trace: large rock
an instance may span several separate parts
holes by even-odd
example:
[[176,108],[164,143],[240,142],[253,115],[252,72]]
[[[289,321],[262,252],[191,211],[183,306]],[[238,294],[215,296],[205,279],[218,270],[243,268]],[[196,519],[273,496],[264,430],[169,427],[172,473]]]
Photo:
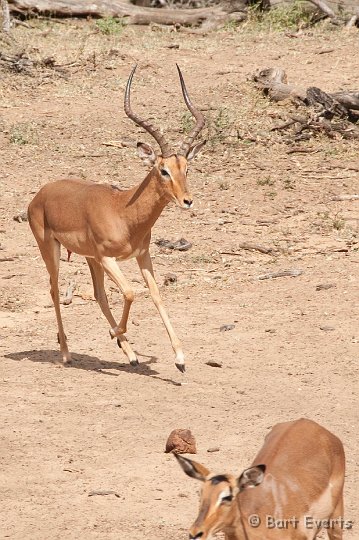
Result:
[[184,454],[186,453],[191,454],[196,454],[196,443],[193,435],[190,430],[186,429],[174,429],[170,434],[167,440],[165,452],[167,453]]

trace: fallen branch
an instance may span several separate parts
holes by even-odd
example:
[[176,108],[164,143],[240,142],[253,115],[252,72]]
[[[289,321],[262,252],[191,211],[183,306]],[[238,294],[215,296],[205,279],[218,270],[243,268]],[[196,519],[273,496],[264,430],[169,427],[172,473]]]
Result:
[[355,194],[351,195],[343,194],[344,195],[339,195],[332,197],[331,201],[346,201],[359,200],[359,194]]
[[148,8],[135,5],[125,0],[101,0],[90,2],[87,0],[11,0],[10,9],[16,12],[35,12],[41,14],[50,14],[54,16],[71,16],[116,17],[125,18],[126,24],[137,24],[144,25],[152,23],[163,25],[198,25],[205,21],[215,20],[216,24],[224,24],[229,18],[229,13],[232,11],[229,3],[225,5],[227,11],[221,7],[198,8],[188,9],[176,9]]
[[120,498],[120,494],[117,492],[113,490],[94,490],[88,493],[88,497],[97,496],[103,496],[114,495],[118,498]]
[[136,148],[137,144],[135,140],[129,139],[126,138],[119,141],[113,141],[103,142],[102,145],[110,147],[121,148],[128,147],[132,147]]
[[288,269],[290,270],[286,270],[270,273],[264,274],[257,277],[258,280],[263,280],[276,278],[283,277],[295,277],[299,276],[303,274],[303,270],[297,269]]
[[[238,244],[239,248],[241,249],[253,251],[258,251],[265,254],[272,254],[274,250],[273,248],[264,246],[258,244],[247,242],[243,243]],[[219,251],[220,254],[236,256],[240,255],[242,253],[230,251]]]
[[349,29],[350,29],[357,25],[357,22],[359,22],[359,8],[357,8],[352,16],[346,24],[346,28]]
[[337,92],[330,94],[332,98],[333,98],[338,102],[344,107],[347,109],[355,110],[359,110],[359,92],[355,91],[354,92],[350,92],[344,91],[346,92]]
[[323,103],[321,101],[329,102],[331,106],[339,104],[347,110],[359,110],[359,91],[344,91],[328,94],[315,87],[311,87],[306,90],[305,89],[288,84],[286,72],[279,68],[266,68],[253,75],[252,79],[260,89],[274,101],[281,101],[290,98],[298,101],[298,99],[304,103],[311,102]]
[[7,0],[0,0],[0,4],[2,9],[3,18],[2,27],[3,32],[8,33],[10,32],[11,24],[10,14],[9,5]]
[[295,153],[309,153],[311,154],[320,152],[319,151],[319,149],[308,148],[302,147],[294,147],[289,149],[285,152],[289,155]]
[[309,0],[312,4],[319,8],[323,13],[332,19],[334,19],[337,17],[336,16],[333,10],[322,0]]
[[277,126],[272,127],[270,130],[271,131],[279,131],[287,128],[288,127],[292,126],[296,121],[293,119],[291,119]]
[[269,96],[274,101],[281,101],[290,98],[298,99],[304,102],[306,95],[305,90],[299,87],[294,87],[288,84],[286,72],[280,68],[266,68],[257,73],[253,76],[253,80],[257,83],[257,86],[263,90],[264,94]]
[[254,74],[252,78],[258,88],[273,101],[292,100],[297,105],[308,106],[313,109],[304,115],[290,115],[289,119],[281,124],[273,127],[270,131],[281,131],[294,126],[292,130],[295,142],[309,139],[314,133],[323,133],[332,138],[339,136],[346,139],[359,139],[359,128],[355,125],[359,117],[358,113],[359,107],[359,91],[342,91],[329,94],[314,86],[305,89],[288,84],[286,72],[279,68],[266,68]]

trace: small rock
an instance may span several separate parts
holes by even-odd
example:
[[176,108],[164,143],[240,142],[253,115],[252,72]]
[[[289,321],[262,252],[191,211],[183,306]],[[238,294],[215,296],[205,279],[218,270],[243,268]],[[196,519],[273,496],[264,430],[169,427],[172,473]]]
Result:
[[177,282],[177,275],[173,273],[169,273],[164,276],[164,283],[163,281],[164,286],[167,286],[171,284],[176,284]]
[[316,287],[316,291],[324,290],[328,290],[328,289],[336,287],[336,285],[334,284],[329,283],[327,284],[318,284]]
[[205,363],[211,367],[214,367],[221,368],[223,364],[219,362],[209,360]]
[[219,447],[212,447],[208,449],[207,450],[208,453],[218,452],[220,450]]
[[185,454],[183,453],[195,454],[197,453],[196,448],[196,443],[193,435],[190,430],[186,429],[174,429],[170,434],[167,440],[166,444],[165,453],[169,453],[171,452],[177,454]]
[[225,324],[227,325],[222,325],[220,328],[220,332],[230,331],[231,330],[235,328],[235,325],[233,324]]
[[27,211],[24,211],[14,216],[13,217],[14,220],[20,222],[18,223],[22,223],[24,221],[28,221]]
[[335,329],[335,327],[329,326],[320,326],[320,328],[321,330],[327,332],[336,330]]
[[156,240],[155,243],[157,246],[180,251],[185,251],[189,250],[192,246],[190,242],[183,238],[178,239],[180,240],[174,241],[174,242],[169,240],[163,239]]

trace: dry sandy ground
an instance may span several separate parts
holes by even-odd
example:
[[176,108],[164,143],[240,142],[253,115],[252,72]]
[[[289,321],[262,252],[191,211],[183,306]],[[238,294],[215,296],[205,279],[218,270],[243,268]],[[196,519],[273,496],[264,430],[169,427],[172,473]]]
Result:
[[[145,28],[128,28],[120,36],[101,36],[92,23],[51,24],[36,21],[33,29],[18,28],[13,50],[24,48],[33,59],[54,55],[58,64],[67,64],[64,76],[50,69],[35,70],[32,76],[0,72],[1,241],[0,312],[1,329],[0,490],[0,537],[20,540],[77,539],[184,539],[196,512],[199,487],[180,471],[174,459],[163,452],[166,439],[172,428],[190,428],[197,439],[198,459],[217,472],[241,472],[251,461],[272,424],[304,416],[318,421],[342,438],[346,451],[345,517],[357,522],[344,538],[359,539],[357,472],[358,386],[358,236],[359,202],[332,202],[333,195],[358,193],[359,157],[355,143],[320,137],[304,144],[317,152],[310,154],[288,154],[285,133],[268,131],[291,106],[269,104],[246,79],[255,69],[277,65],[286,68],[290,81],[331,90],[359,87],[358,35],[324,28],[293,39],[282,33],[254,33],[248,30],[220,32],[204,37]],[[177,274],[178,284],[160,288],[187,355],[187,385],[177,386],[184,379],[174,366],[172,351],[165,331],[133,262],[122,265],[137,292],[131,315],[128,336],[142,363],[134,370],[109,336],[107,325],[93,299],[87,264],[78,256],[61,266],[61,292],[71,280],[78,286],[74,302],[63,310],[64,324],[75,359],[71,368],[58,368],[55,317],[50,300],[47,274],[27,223],[14,222],[13,216],[24,210],[38,188],[52,179],[74,175],[127,187],[139,182],[146,173],[132,149],[102,146],[103,142],[138,136],[138,131],[122,112],[122,91],[132,64],[140,62],[133,91],[134,108],[154,118],[175,141],[181,139],[186,120],[174,63],[181,64],[193,99],[204,109],[210,121],[208,149],[191,165],[189,180],[195,199],[195,210],[186,213],[169,205],[154,228],[153,239],[186,237],[194,246],[187,253],[170,252],[151,246],[159,284],[168,270]],[[264,273],[295,268],[304,271],[299,277],[257,280]],[[244,240],[276,248],[271,255],[237,249]],[[118,318],[123,300],[108,281],[109,300]],[[92,490],[114,490],[118,495],[88,497]],[[220,325],[234,323],[233,331],[219,332]],[[208,359],[222,362],[222,369],[206,365]],[[334,284],[332,288],[316,291],[318,284]],[[207,448],[218,446],[220,452],[208,453]],[[237,256],[219,253],[234,250]]]

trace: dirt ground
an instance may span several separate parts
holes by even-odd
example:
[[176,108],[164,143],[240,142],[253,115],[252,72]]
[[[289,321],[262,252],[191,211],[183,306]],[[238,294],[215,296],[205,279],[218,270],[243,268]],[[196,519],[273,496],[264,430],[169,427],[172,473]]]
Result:
[[[126,28],[119,34],[103,35],[93,22],[58,23],[40,20],[14,30],[16,42],[5,46],[12,53],[23,50],[36,61],[53,56],[57,67],[35,65],[26,73],[0,72],[0,156],[1,160],[0,261],[1,406],[0,411],[0,538],[39,540],[58,539],[184,539],[196,513],[199,486],[183,474],[172,456],[164,454],[165,440],[173,428],[190,428],[197,439],[198,459],[214,471],[239,473],[250,464],[269,429],[276,423],[305,416],[319,422],[340,437],[346,449],[345,519],[357,521],[344,538],[359,539],[357,427],[358,423],[358,341],[359,201],[333,202],[334,195],[358,193],[358,143],[319,136],[301,144],[314,152],[287,154],[292,145],[284,131],[269,131],[282,120],[292,105],[268,103],[247,78],[257,69],[274,66],[286,68],[290,82],[331,90],[359,88],[358,33],[322,27],[293,38],[283,32],[255,32],[245,27],[199,36],[155,28]],[[74,361],[70,368],[59,368],[55,316],[50,299],[47,273],[28,224],[12,218],[25,210],[35,192],[46,182],[71,175],[126,187],[139,183],[147,172],[131,148],[107,147],[102,143],[141,136],[140,131],[125,116],[122,105],[124,86],[131,68],[137,61],[139,65],[133,87],[133,107],[152,118],[177,143],[188,125],[174,62],[181,65],[192,97],[208,116],[207,148],[190,166],[189,182],[195,201],[194,211],[185,212],[169,204],[153,230],[152,254],[157,278],[175,328],[182,339],[187,360],[186,385],[178,386],[185,379],[176,369],[168,337],[133,261],[121,265],[137,294],[131,313],[128,337],[142,364],[134,370],[109,336],[108,327],[93,297],[87,262],[74,254],[69,264],[63,252],[60,283],[63,296],[70,281],[77,284],[73,304],[62,307],[64,323]],[[154,245],[157,238],[176,240],[183,237],[194,244],[188,252],[171,252]],[[290,268],[303,270],[300,276],[260,280],[257,276]],[[110,303],[118,318],[123,300],[112,284],[107,281]],[[269,254],[239,249],[240,242],[252,242],[273,248]],[[164,275],[172,271],[179,277],[176,285],[163,286]],[[113,490],[117,495],[88,496],[94,490]],[[224,323],[236,326],[226,333],[219,330]],[[221,369],[208,366],[209,359],[222,363]],[[219,447],[219,452],[207,453],[210,447]],[[321,284],[334,286],[316,290]]]

